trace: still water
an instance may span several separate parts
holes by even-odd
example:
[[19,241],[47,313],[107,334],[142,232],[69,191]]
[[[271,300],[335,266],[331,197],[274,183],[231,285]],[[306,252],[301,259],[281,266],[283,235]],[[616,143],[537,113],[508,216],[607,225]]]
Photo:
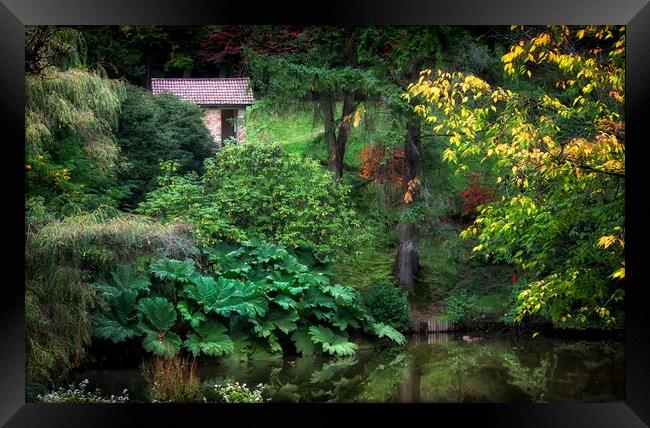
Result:
[[[362,344],[356,357],[335,360],[316,357],[278,358],[250,361],[221,360],[218,365],[199,366],[199,373],[202,380],[215,382],[227,378],[251,385],[267,384],[264,395],[273,401],[314,402],[606,402],[624,401],[624,343],[620,341],[584,341],[522,337],[510,335],[485,335],[473,343],[465,342],[460,334],[438,334],[411,337],[407,348],[400,350],[378,350]],[[110,394],[118,394],[127,387],[131,400],[146,401],[147,389],[138,369],[86,370],[75,373],[75,379],[89,378],[92,387],[98,387]]]

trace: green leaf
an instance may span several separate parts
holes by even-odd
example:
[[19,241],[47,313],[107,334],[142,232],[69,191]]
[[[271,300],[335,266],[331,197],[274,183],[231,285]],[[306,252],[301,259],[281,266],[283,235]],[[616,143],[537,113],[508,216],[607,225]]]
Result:
[[304,356],[313,355],[315,348],[314,343],[311,339],[309,333],[305,330],[300,329],[294,332],[291,338],[293,341],[297,351],[301,353]]
[[159,356],[164,356],[170,358],[177,354],[180,349],[181,343],[181,339],[176,333],[167,331],[168,332],[158,332],[150,331],[147,332],[143,341],[143,346],[145,350]]
[[205,315],[201,312],[194,312],[190,310],[189,303],[186,301],[181,301],[177,303],[177,308],[183,319],[190,322],[190,324],[194,329],[201,322],[206,320]]
[[127,327],[116,321],[108,318],[102,315],[98,315],[94,321],[94,325],[93,334],[97,337],[108,340],[114,343],[119,343],[139,335],[139,332],[134,328]]
[[145,275],[138,275],[130,265],[118,265],[115,270],[111,272],[111,276],[117,288],[135,290],[138,292],[143,291],[148,292],[150,283],[149,278]]
[[293,309],[296,307],[297,303],[295,300],[288,296],[281,294],[278,295],[272,298],[272,301],[281,307],[286,310],[289,309]]
[[193,262],[189,260],[183,261],[168,259],[159,259],[150,265],[150,273],[155,277],[161,280],[168,280],[183,283],[187,283],[191,281],[196,272]]
[[198,325],[195,329],[195,333],[190,333],[183,345],[195,356],[202,354],[213,356],[219,356],[228,355],[234,352],[234,344],[230,337],[226,334],[226,327],[215,321],[208,321]]
[[357,296],[356,292],[353,288],[341,285],[342,284],[335,284],[335,285],[323,287],[323,291],[336,299],[341,301],[345,303],[350,303],[356,300]]
[[336,356],[350,356],[355,354],[358,346],[352,342],[348,341],[347,337],[334,334],[331,329],[321,326],[311,326],[309,329],[309,334],[313,342],[322,344],[322,346],[324,351]]
[[379,337],[386,337],[390,339],[394,342],[398,344],[403,345],[406,343],[406,339],[404,335],[392,327],[382,323],[373,323],[372,326],[373,333]]
[[138,304],[138,308],[148,323],[147,327],[151,327],[151,330],[161,332],[169,329],[176,323],[177,315],[173,305],[163,297],[148,297],[140,300]]

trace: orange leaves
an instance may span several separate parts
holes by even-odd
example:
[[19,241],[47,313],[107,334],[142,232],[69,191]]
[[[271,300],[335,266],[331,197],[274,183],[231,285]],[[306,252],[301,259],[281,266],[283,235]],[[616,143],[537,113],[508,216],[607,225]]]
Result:
[[416,190],[421,184],[420,180],[417,177],[413,179],[408,181],[407,186],[407,191],[404,196],[404,202],[405,204],[409,204],[413,202],[413,197]]
[[396,188],[402,185],[404,167],[403,163],[404,153],[404,149],[394,149],[387,153],[385,146],[379,143],[367,145],[360,153],[361,163],[359,170],[359,175],[363,178],[376,181],[381,184],[387,182],[392,183]]

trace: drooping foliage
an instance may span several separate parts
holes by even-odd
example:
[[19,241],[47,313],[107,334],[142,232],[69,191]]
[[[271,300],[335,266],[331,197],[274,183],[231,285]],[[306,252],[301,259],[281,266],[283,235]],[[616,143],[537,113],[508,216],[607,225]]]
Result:
[[58,70],[50,67],[44,70],[41,75],[26,75],[25,158],[27,196],[28,202],[44,204],[50,211],[70,213],[77,209],[88,210],[101,205],[115,205],[123,191],[116,181],[119,150],[111,133],[116,124],[123,93],[123,85],[116,81],[107,80],[96,73],[80,69]]
[[[40,383],[54,383],[69,370],[82,362],[91,339],[92,322],[91,310],[98,303],[95,290],[89,285],[121,263],[143,264],[155,257],[188,257],[194,255],[197,250],[186,226],[177,224],[162,226],[140,216],[117,215],[106,211],[68,217],[61,222],[53,221],[38,229],[28,228],[26,236],[25,292],[26,314],[26,371],[29,378]],[[128,271],[117,270],[108,284],[114,288],[110,290],[116,302],[128,303],[135,291],[146,286],[141,277]],[[127,310],[116,309],[115,317],[124,321],[124,330],[113,333],[125,337],[132,336],[133,314]],[[122,295],[116,292],[125,287],[129,292]]]
[[144,213],[160,217],[166,220],[183,218],[194,226],[198,238],[207,243],[222,239],[240,242],[252,239],[263,239],[286,245],[291,248],[306,248],[324,258],[351,245],[350,232],[356,226],[355,213],[349,199],[350,188],[344,184],[334,183],[328,173],[315,161],[285,152],[279,145],[250,143],[227,146],[205,162],[205,174],[201,177],[194,175],[163,177],[160,188],[152,192],[139,209]]
[[[468,169],[465,160],[472,157],[494,162],[499,173],[497,180],[501,198],[483,207],[474,224],[463,234],[478,237],[479,243],[474,249],[494,260],[515,264],[528,273],[528,283],[519,294],[518,320],[536,313],[561,326],[582,326],[592,324],[611,326],[622,321],[624,285],[624,183],[625,161],[624,128],[624,65],[625,27],[549,27],[522,33],[521,38],[502,58],[504,69],[524,90],[514,90],[498,87],[470,74],[425,70],[404,97],[418,100],[415,109],[437,132],[451,136],[443,157],[463,170]],[[547,88],[549,76],[556,81],[556,88]]]
[[212,145],[212,141],[203,123],[203,113],[200,107],[192,103],[184,101],[170,94],[153,95],[146,90],[132,86],[128,86],[119,117],[119,125],[115,133],[117,142],[127,163],[126,167],[119,175],[120,182],[130,187],[131,195],[125,202],[127,206],[134,207],[144,196],[156,186],[156,178],[159,172],[159,164],[164,161],[172,161],[177,163],[179,172],[201,171],[203,159],[209,156]]
[[[240,248],[222,245],[205,249],[210,272],[201,273],[192,261],[161,259],[151,264],[149,269],[153,282],[149,285],[147,280],[121,269],[113,273],[113,284],[100,284],[96,287],[101,292],[102,308],[95,318],[95,336],[118,343],[132,337],[142,337],[145,350],[160,356],[173,357],[183,348],[195,355],[224,356],[239,353],[244,355],[257,349],[273,353],[293,348],[302,355],[321,352],[337,356],[354,355],[357,345],[349,340],[350,331],[361,331],[402,344],[405,338],[394,328],[376,321],[361,305],[357,293],[353,288],[331,283],[329,275],[317,268],[310,269],[283,247],[265,243],[247,242]],[[166,290],[164,284],[173,284],[171,295]]]

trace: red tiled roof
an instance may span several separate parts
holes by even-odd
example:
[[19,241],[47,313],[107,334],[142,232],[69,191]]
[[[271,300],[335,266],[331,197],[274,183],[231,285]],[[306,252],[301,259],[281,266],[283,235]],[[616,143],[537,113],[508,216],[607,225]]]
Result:
[[203,105],[248,105],[253,104],[254,100],[252,92],[249,87],[250,83],[249,78],[151,78],[151,85],[153,94],[159,94],[165,92],[170,92],[182,99]]

